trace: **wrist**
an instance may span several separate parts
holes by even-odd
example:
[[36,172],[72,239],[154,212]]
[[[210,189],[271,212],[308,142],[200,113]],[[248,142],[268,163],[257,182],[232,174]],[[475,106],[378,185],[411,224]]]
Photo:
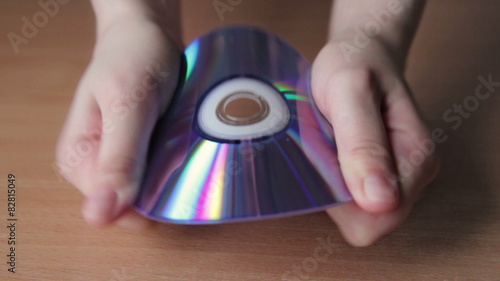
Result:
[[346,42],[361,50],[372,41],[378,42],[383,48],[388,50],[392,56],[404,61],[408,53],[413,38],[416,31],[425,2],[421,0],[410,0],[406,1],[396,0],[374,0],[369,3],[345,0],[336,0],[332,8],[332,14],[330,22],[329,37],[329,42]]
[[328,42],[337,45],[347,53],[357,54],[363,52],[371,52],[375,50],[382,50],[394,60],[398,65],[403,66],[406,59],[411,41],[404,38],[399,37],[398,34],[390,34],[386,33],[382,34],[373,34],[358,26],[355,26],[341,33],[331,34],[329,38]]
[[182,42],[182,38],[180,22],[180,5],[178,0],[108,0],[104,1],[100,0],[90,0],[96,16],[96,29],[98,38],[102,34],[111,26],[117,23],[132,22],[138,22],[145,21],[156,25],[163,30],[164,33],[175,41],[179,46]]
[[109,0],[105,1],[99,0],[91,0],[92,6],[96,16],[97,28],[97,32],[101,33],[115,22],[124,19],[134,20],[137,19],[143,19],[145,20],[151,17],[147,7],[146,2],[139,1],[135,0]]

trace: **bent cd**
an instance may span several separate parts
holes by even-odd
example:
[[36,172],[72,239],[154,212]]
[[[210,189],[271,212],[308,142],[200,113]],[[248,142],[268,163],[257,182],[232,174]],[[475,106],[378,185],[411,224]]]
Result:
[[176,93],[168,110],[158,123],[152,136],[145,174],[136,204],[137,211],[154,220],[185,224],[202,224],[252,220],[305,213],[320,210],[351,199],[340,170],[332,128],[318,109],[313,100],[309,85],[310,63],[293,48],[275,35],[254,27],[241,26],[219,29],[203,36],[191,43],[185,51],[186,67],[182,74],[184,78]]

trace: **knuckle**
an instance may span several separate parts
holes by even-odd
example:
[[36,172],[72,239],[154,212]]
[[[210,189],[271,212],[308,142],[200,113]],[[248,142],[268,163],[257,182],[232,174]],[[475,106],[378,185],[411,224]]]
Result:
[[138,162],[132,157],[120,156],[112,158],[112,161],[106,161],[102,162],[99,166],[99,173],[108,174],[128,175],[129,174],[133,172]]
[[145,115],[158,112],[161,106],[159,100],[158,89],[151,89],[143,85],[139,82],[130,84],[130,81],[126,81],[121,77],[117,76],[110,79],[99,86],[99,90],[95,90],[92,92],[97,93],[96,98],[104,114],[114,116],[118,115],[120,117],[126,113],[129,113],[135,111],[139,114]]
[[351,160],[354,161],[368,161],[372,160],[377,161],[388,161],[390,158],[390,153],[384,145],[379,142],[371,140],[364,140],[366,141],[361,141],[354,144],[347,149],[347,153],[343,155],[348,158],[347,161]]
[[123,156],[114,157],[111,161],[105,161],[99,164],[96,173],[103,179],[107,179],[107,184],[114,188],[122,188],[134,180],[137,176],[140,167],[142,167],[141,163],[132,157]]
[[343,95],[361,95],[365,96],[368,93],[374,92],[373,74],[371,70],[359,67],[351,67],[340,70],[333,71],[328,74],[323,76],[319,81],[315,80],[313,84],[313,95],[319,108],[325,115],[330,116],[337,111],[338,106],[342,106],[342,104],[334,101]]
[[373,75],[371,70],[364,68],[353,68],[335,73],[331,76],[330,80],[329,88],[333,90],[336,89],[343,90],[347,88],[352,89],[351,93],[365,93],[373,91]]

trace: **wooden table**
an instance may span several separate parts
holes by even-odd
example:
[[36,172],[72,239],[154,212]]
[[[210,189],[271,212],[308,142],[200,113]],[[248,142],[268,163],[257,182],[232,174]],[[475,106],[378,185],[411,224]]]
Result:
[[[81,194],[57,176],[53,168],[55,142],[65,116],[76,85],[89,60],[94,40],[94,17],[87,1],[72,1],[65,5],[15,53],[7,38],[8,32],[21,33],[22,17],[30,18],[41,10],[36,1],[0,1],[0,10],[0,192],[0,280],[280,280],[283,273],[305,262],[313,269],[302,280],[438,280],[443,281],[500,280],[500,87],[486,100],[454,131],[443,117],[444,111],[474,95],[479,76],[492,75],[494,81],[500,81],[500,1],[430,0],[412,51],[407,75],[418,102],[433,128],[442,127],[448,136],[447,142],[440,145],[445,157],[442,171],[407,221],[390,235],[372,247],[355,249],[344,242],[335,227],[324,213],[252,223],[205,226],[160,225],[149,232],[139,234],[114,227],[99,229],[87,226],[79,215]],[[220,19],[214,9],[212,0],[184,1],[185,42],[189,42],[200,34],[218,26],[235,23],[250,23],[265,27],[285,38],[312,60],[325,40],[329,1],[244,1]],[[14,173],[16,177],[16,274],[7,272],[8,246],[7,173]],[[332,253],[326,260],[314,261],[314,249],[320,245],[319,240],[332,240]]]

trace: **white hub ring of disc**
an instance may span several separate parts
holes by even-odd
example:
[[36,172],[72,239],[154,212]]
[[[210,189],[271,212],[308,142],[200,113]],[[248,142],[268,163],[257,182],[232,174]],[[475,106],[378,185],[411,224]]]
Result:
[[[267,84],[256,79],[248,78],[235,78],[221,83],[211,90],[205,98],[199,108],[198,117],[198,124],[201,130],[209,136],[221,139],[232,140],[251,139],[275,134],[285,128],[290,118],[290,111],[284,99],[275,88]],[[233,125],[223,122],[217,115],[217,108],[220,102],[228,96],[239,92],[248,92],[260,97],[269,105],[269,113],[264,119],[252,124],[244,125]]]

